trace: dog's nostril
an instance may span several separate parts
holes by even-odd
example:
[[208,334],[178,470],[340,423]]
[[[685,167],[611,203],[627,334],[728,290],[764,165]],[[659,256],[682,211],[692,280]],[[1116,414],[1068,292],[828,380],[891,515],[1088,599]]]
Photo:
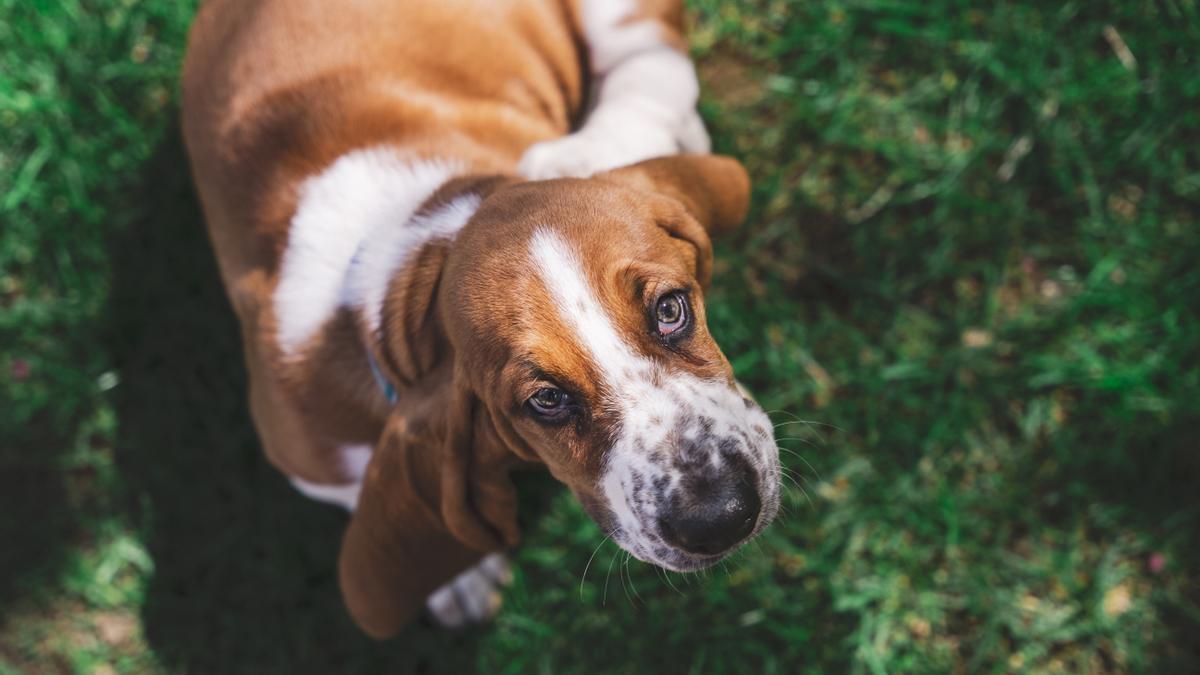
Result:
[[724,552],[739,542],[752,532],[757,520],[761,507],[757,491],[748,481],[735,479],[701,499],[684,499],[670,507],[659,522],[661,534],[666,541],[688,552],[709,555]]

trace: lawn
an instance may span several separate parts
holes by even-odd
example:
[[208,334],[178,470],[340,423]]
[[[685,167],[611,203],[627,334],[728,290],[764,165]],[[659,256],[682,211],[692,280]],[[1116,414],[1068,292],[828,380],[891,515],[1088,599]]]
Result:
[[669,575],[628,558],[603,538],[570,497],[544,481],[530,481],[527,535],[503,613],[487,628],[448,634],[419,624],[386,644],[361,638],[341,608],[333,566],[344,515],[301,498],[262,459],[248,419],[236,324],[221,292],[179,140],[177,72],[194,3],[163,0],[0,0],[0,607],[0,673],[667,672],[1195,672],[1200,666],[1200,8],[1195,0],[961,3],[944,0],[692,0],[692,42],[704,85],[702,108],[719,150],[743,159],[756,185],[750,222],[722,245],[709,310],[712,329],[740,375],[772,413],[790,474],[785,513],[763,538],[728,563],[699,576]]

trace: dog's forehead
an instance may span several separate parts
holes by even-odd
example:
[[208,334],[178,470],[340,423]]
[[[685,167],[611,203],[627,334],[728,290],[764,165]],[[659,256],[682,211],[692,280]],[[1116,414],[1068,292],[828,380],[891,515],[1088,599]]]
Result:
[[[559,279],[545,277],[547,258],[530,255],[537,238],[551,232],[569,253],[571,274],[584,280],[584,284],[625,331],[641,328],[636,298],[640,283],[655,282],[685,286],[693,283],[691,265],[680,241],[671,238],[657,223],[661,208],[652,203],[657,197],[600,181],[569,179],[516,185],[485,200],[459,238],[461,254],[449,273],[460,276],[458,287],[466,289],[455,301],[477,330],[485,330],[490,337],[502,339],[511,348],[520,350],[525,342],[537,341],[563,321],[562,313],[555,311],[554,298],[561,292]],[[495,326],[497,315],[506,320]],[[631,319],[639,326],[628,325]]]
[[[533,270],[526,282],[533,305],[529,309],[521,337],[524,348],[536,354],[540,349],[554,364],[583,372],[610,396],[619,395],[631,386],[648,386],[681,369],[700,376],[722,379],[727,364],[704,326],[698,287],[683,266],[661,264],[636,258],[616,259],[599,251],[594,255],[556,228],[537,228],[529,239],[527,258]],[[653,335],[656,328],[650,314],[654,298],[664,291],[687,289],[693,290],[694,328],[688,351],[691,359],[669,354]]]
[[633,270],[638,258],[613,252],[619,245],[610,244],[591,251],[587,239],[570,238],[571,228],[541,227],[535,229],[525,243],[524,260],[527,272],[521,279],[521,307],[512,315],[513,345],[520,358],[533,372],[528,374],[557,382],[591,398],[600,396],[611,383],[611,370],[619,361],[625,369],[636,363],[640,369],[645,358],[638,348],[638,340],[647,330],[641,299],[640,279]]
[[490,247],[503,246],[523,248],[536,231],[549,228],[575,244],[574,248],[586,251],[589,263],[599,256],[633,255],[654,258],[666,234],[657,224],[667,215],[673,215],[675,204],[665,197],[598,179],[559,179],[518,184],[498,191],[483,202],[473,219],[479,226],[468,228],[464,235]]

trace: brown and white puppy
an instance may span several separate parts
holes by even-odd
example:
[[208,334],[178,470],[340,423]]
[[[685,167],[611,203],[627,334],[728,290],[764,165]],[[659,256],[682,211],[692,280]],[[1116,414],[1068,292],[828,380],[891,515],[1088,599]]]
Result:
[[[353,510],[339,560],[340,581],[350,614],[372,636],[396,633],[424,604],[448,625],[485,618],[495,611],[495,586],[507,572],[500,552],[518,540],[513,468],[542,465],[572,490],[608,535],[639,559],[678,571],[706,568],[765,527],[777,511],[780,467],[770,423],[739,385],[706,328],[703,294],[711,276],[711,234],[738,226],[747,208],[749,181],[736,161],[707,155],[708,140],[694,108],[699,87],[684,50],[679,3],[620,0],[208,0],[195,21],[184,71],[184,132],[227,293],[242,324],[253,419],[268,457],[305,494]],[[591,88],[592,108],[584,118],[584,88]]]

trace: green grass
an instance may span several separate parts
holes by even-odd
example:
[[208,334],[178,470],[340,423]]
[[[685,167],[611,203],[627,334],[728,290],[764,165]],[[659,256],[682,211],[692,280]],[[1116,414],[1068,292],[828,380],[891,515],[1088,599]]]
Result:
[[707,575],[665,575],[622,555],[602,537],[567,494],[532,486],[547,504],[531,519],[506,609],[490,627],[456,635],[416,626],[391,643],[375,644],[359,636],[340,608],[333,565],[343,516],[299,497],[262,461],[246,413],[237,330],[220,290],[177,136],[177,71],[194,2],[0,0],[0,501],[0,673],[17,672],[841,672],[1171,672],[1200,668],[1200,251],[1200,10],[1195,0],[1143,2],[908,3],[891,0],[693,0],[693,42],[705,87],[703,109],[719,150],[743,158],[755,182],[754,209],[746,228],[723,244],[709,311],[713,329],[741,376],[773,412],[793,479],[784,514],[759,543]]

